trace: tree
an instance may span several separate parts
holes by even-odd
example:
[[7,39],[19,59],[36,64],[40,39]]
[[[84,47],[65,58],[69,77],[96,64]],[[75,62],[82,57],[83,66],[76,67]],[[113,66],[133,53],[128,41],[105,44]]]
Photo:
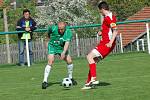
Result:
[[37,21],[39,26],[48,25],[49,20],[50,21],[54,21],[52,22],[57,23],[59,21],[65,21],[69,23],[70,24],[79,24],[84,23],[82,24],[89,23],[95,23],[92,21],[96,18],[95,17],[90,15],[92,14],[87,10],[86,5],[87,7],[87,1],[85,0],[49,0],[51,1],[47,1],[44,7],[37,7]]
[[[118,21],[122,21],[126,20],[129,16],[131,16],[136,13],[136,12],[140,10],[144,7],[146,6],[150,6],[150,4],[149,0],[104,0],[107,1],[110,6],[111,10],[117,14],[117,17]],[[96,6],[97,5],[99,1],[97,0],[89,0],[89,4],[92,4],[92,6]]]
[[[79,25],[96,23],[96,20],[94,20],[100,17],[96,17],[100,15],[93,16],[92,14],[96,14],[92,12],[91,13],[89,9],[93,9],[89,6],[91,5],[87,5],[87,0],[50,0],[45,2],[45,6],[39,7],[37,7],[37,12],[36,16],[37,16],[36,20],[38,24],[39,27],[43,28],[47,27],[48,24],[51,20],[54,23],[56,23],[60,21],[64,21],[68,23],[70,25]],[[83,32],[87,34],[92,34],[93,32],[86,31],[88,32]],[[78,30],[79,31],[75,31],[81,34],[83,33],[82,31]]]
[[[35,7],[36,9],[35,5],[35,1],[37,0],[30,0],[32,1],[28,0],[16,0],[17,4],[17,8],[15,9],[9,4],[11,3],[10,0],[5,0],[5,1],[2,7],[1,8],[1,9],[6,8],[7,8],[8,25],[9,32],[10,31],[15,31],[16,29],[16,24],[18,20],[19,20],[22,15],[22,13],[23,9],[27,8],[28,9],[31,11],[32,16],[36,15],[35,14]],[[17,39],[18,39],[16,34],[14,35],[9,35],[10,39],[11,42],[9,43],[13,43],[17,41]],[[0,40],[0,43],[5,43],[5,42],[4,40]],[[4,38],[4,36],[0,36],[2,38]]]

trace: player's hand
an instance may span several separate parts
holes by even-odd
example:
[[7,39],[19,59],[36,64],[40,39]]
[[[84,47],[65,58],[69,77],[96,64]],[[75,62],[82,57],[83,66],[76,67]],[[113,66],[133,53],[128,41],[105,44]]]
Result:
[[49,21],[49,25],[53,25],[54,23],[51,21]]
[[102,32],[100,31],[99,30],[98,35],[101,36]]
[[65,57],[65,52],[62,52],[61,55],[60,59],[64,59]]
[[112,43],[110,42],[105,45],[110,48],[112,47]]

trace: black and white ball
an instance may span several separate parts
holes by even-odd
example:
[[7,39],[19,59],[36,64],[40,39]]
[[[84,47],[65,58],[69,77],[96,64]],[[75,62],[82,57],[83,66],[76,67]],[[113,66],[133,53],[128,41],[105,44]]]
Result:
[[66,88],[70,88],[72,86],[72,82],[70,78],[64,78],[62,82],[62,86]]

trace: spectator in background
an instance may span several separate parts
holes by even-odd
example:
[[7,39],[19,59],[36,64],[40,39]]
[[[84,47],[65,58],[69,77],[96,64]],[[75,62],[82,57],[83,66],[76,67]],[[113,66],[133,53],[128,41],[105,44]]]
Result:
[[30,64],[34,63],[33,62],[33,58],[32,45],[32,38],[33,34],[32,32],[37,28],[36,23],[30,16],[30,10],[26,9],[24,10],[23,11],[23,16],[22,18],[18,20],[16,28],[17,31],[27,31],[24,33],[18,33],[18,40],[19,56],[19,66],[24,66],[25,63],[24,58],[24,50],[26,45],[25,38],[26,37],[25,34],[27,34],[28,42],[29,46],[29,50]]

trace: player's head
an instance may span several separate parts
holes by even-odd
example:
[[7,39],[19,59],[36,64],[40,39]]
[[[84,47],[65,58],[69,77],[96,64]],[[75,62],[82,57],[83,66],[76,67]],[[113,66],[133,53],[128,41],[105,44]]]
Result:
[[25,19],[29,19],[30,15],[30,10],[26,9],[23,10],[23,15]]
[[109,11],[109,4],[108,6],[107,2],[103,1],[99,3],[98,6],[99,10],[102,15],[105,15],[105,12],[108,11]]
[[64,22],[58,22],[58,31],[61,35],[62,34],[65,32],[66,27],[66,23]]

